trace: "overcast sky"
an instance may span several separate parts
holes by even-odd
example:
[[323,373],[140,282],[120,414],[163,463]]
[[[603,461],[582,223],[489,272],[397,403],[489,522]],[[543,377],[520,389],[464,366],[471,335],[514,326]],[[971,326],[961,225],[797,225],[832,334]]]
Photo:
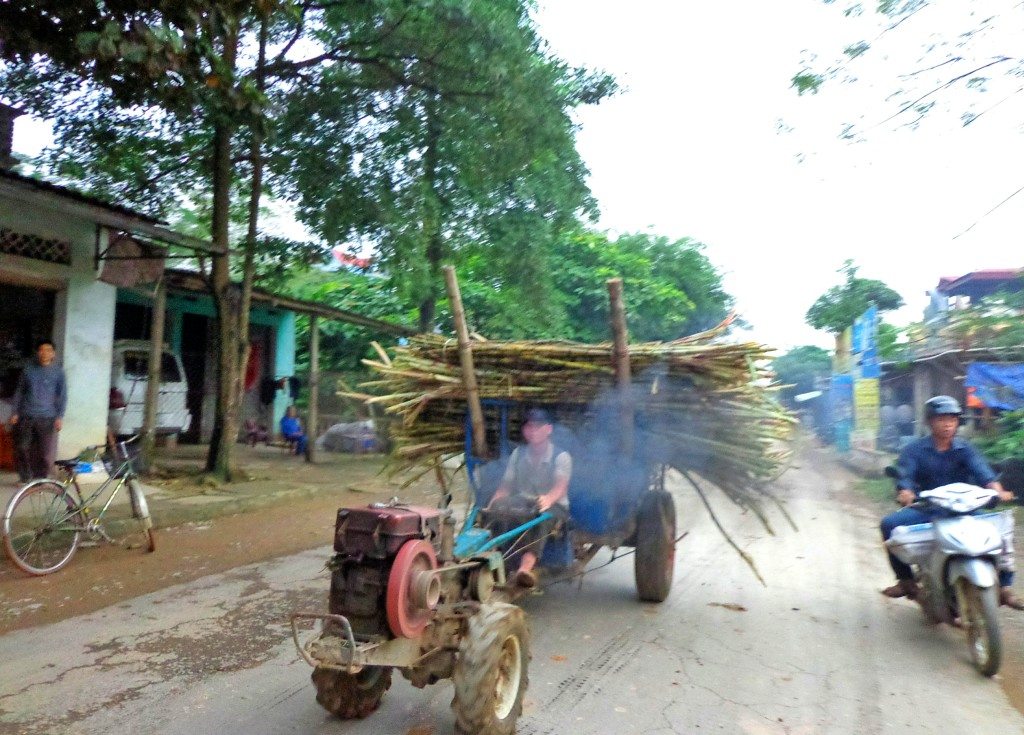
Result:
[[[914,118],[906,115],[873,128],[900,107],[884,98],[908,83],[926,91],[1000,53],[1011,53],[1024,43],[1021,2],[960,2],[928,7],[888,34],[852,65],[857,83],[828,82],[819,95],[798,97],[789,84],[810,49],[825,63],[839,57],[847,44],[878,35],[880,19],[872,11],[854,19],[843,17],[844,4],[818,0],[695,2],[584,0],[542,0],[539,22],[554,50],[570,61],[603,68],[617,77],[625,89],[618,97],[580,114],[580,148],[591,169],[591,186],[602,207],[601,226],[618,231],[643,231],[702,240],[757,338],[782,348],[807,343],[831,345],[831,338],[802,324],[805,311],[824,290],[840,281],[836,271],[848,257],[861,266],[861,276],[881,279],[900,292],[909,306],[889,319],[898,324],[922,318],[927,292],[943,277],[979,269],[1022,266],[1023,193],[977,224],[968,234],[953,239],[1024,183],[1024,94],[1014,94],[1024,83],[1021,78],[994,76],[982,94],[959,85],[931,97],[939,103],[916,131],[897,126]],[[963,62],[905,80],[898,77],[921,69],[924,44],[939,44],[975,27],[994,13],[998,18],[960,50]],[[863,116],[866,141],[851,143],[839,139],[843,124]],[[983,110],[1009,98],[965,128],[958,118],[967,109]]]
[[[896,29],[875,38],[886,25],[872,12],[847,19],[843,4],[817,0],[697,2],[658,0],[540,0],[539,24],[554,51],[571,62],[601,68],[615,75],[624,89],[615,98],[580,113],[579,147],[592,172],[590,183],[602,210],[600,226],[616,232],[643,231],[702,240],[757,339],[781,348],[811,343],[829,347],[831,338],[804,325],[803,316],[818,295],[839,281],[837,270],[848,257],[860,265],[862,276],[881,279],[900,292],[909,306],[888,318],[897,325],[919,319],[937,279],[980,269],[1023,266],[1020,232],[1024,221],[1024,192],[988,216],[983,215],[1024,185],[1024,78],[1004,74],[1015,62],[999,63],[979,90],[960,83],[927,98],[938,103],[915,131],[900,126],[914,118],[906,114],[883,124],[901,102],[885,98],[902,87],[912,96],[1024,45],[1024,3],[1014,0],[932,3]],[[789,80],[815,52],[819,67],[841,57],[843,47],[866,38],[877,42],[849,67],[858,81],[833,80],[817,95],[797,96]],[[48,138],[46,125],[27,120],[18,123],[15,150],[33,155]],[[911,74],[944,58],[948,50],[964,59],[929,73]],[[855,143],[839,139],[844,124],[859,121],[862,134]],[[967,109],[986,113],[964,128],[959,117]],[[976,30],[964,47],[954,47],[960,33]],[[934,55],[923,57],[923,49],[937,45]]]

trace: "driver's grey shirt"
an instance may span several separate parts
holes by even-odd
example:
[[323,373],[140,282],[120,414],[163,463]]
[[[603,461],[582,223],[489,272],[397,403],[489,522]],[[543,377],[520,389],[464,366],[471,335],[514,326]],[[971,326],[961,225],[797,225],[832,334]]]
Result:
[[[528,447],[517,447],[511,454],[501,483],[501,487],[507,487],[512,495],[516,494],[538,496],[548,493],[559,479],[569,480],[572,472],[572,459],[568,452],[560,449],[549,443],[547,450],[539,460],[534,458]],[[561,506],[568,508],[568,493],[557,502]]]

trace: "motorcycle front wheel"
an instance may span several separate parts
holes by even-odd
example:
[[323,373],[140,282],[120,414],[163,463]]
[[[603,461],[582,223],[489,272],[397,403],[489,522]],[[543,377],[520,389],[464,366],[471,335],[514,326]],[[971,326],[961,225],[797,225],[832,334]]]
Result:
[[998,587],[994,586],[981,588],[962,578],[957,581],[957,594],[961,617],[968,639],[972,661],[977,670],[983,675],[989,677],[994,675],[999,670],[1002,654],[1002,643],[998,617]]

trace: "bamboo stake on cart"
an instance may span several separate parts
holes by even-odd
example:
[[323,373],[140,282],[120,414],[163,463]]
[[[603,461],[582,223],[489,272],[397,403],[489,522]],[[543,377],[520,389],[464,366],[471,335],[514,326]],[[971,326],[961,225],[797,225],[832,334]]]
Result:
[[444,266],[443,271],[458,338],[458,346],[463,382],[466,390],[473,437],[473,449],[477,457],[486,457],[486,438],[484,421],[472,352],[472,343],[466,321],[457,277],[453,266]]
[[615,372],[615,380],[619,396],[619,409],[621,426],[620,447],[625,457],[632,457],[634,445],[633,439],[634,415],[631,397],[631,373],[628,332],[623,297],[623,285],[621,277],[607,280],[610,305],[610,317],[613,336],[613,364]]

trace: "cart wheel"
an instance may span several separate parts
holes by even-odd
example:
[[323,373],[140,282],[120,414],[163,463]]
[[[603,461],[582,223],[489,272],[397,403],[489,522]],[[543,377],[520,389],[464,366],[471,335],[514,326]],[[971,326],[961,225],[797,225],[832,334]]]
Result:
[[484,604],[469,620],[467,633],[462,642],[453,675],[455,694],[452,704],[456,717],[456,735],[512,735],[521,712],[528,682],[529,642],[524,612],[518,607],[504,603]]
[[318,667],[312,672],[312,679],[317,691],[316,699],[319,704],[332,714],[342,719],[353,719],[366,717],[378,708],[385,693],[391,687],[392,673],[391,667],[368,667],[356,674]]
[[635,565],[635,579],[639,599],[648,602],[663,602],[670,593],[674,570],[676,524],[674,502],[670,493],[662,491],[653,491],[645,494],[642,498],[637,518]]

